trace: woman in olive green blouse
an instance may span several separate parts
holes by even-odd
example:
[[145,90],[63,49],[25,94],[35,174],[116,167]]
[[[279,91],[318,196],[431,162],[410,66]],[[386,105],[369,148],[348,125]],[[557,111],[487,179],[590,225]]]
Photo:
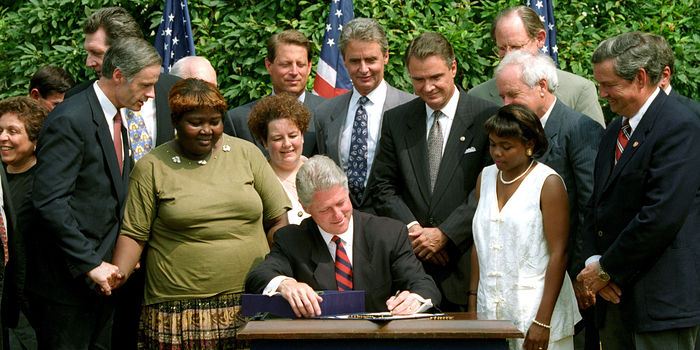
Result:
[[264,259],[274,230],[287,224],[286,213],[291,203],[260,150],[252,143],[223,134],[222,119],[227,108],[221,93],[212,85],[197,79],[185,79],[175,84],[168,95],[177,136],[175,140],[160,146],[139,160],[131,174],[122,230],[115,249],[114,260],[126,279],[137,263],[142,250],[147,243],[145,299],[139,329],[139,348],[225,349],[234,348],[237,329],[244,323],[238,312],[246,274]]

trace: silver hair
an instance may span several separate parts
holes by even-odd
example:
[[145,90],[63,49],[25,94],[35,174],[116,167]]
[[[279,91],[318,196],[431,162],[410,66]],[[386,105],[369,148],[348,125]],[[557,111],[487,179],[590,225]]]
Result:
[[591,59],[594,64],[600,63],[609,59],[613,59],[613,67],[615,74],[626,80],[631,81],[634,79],[639,69],[644,69],[649,77],[652,84],[656,85],[661,78],[663,68],[658,64],[659,56],[656,45],[646,38],[639,32],[635,31],[618,35],[607,39],[600,43],[595,50]]
[[536,55],[521,50],[517,50],[510,53],[503,58],[495,70],[494,77],[498,77],[503,69],[508,66],[513,65],[519,66],[522,74],[522,82],[529,86],[530,88],[534,88],[543,78],[546,79],[549,93],[554,93],[558,86],[558,78],[555,65],[550,56],[540,53]]
[[334,161],[328,157],[323,155],[315,155],[306,161],[297,172],[296,181],[297,192],[300,203],[305,207],[309,207],[312,203],[313,196],[316,192],[321,191],[328,190],[336,186],[340,186],[347,190],[348,188],[348,182],[346,174],[340,167],[336,165]]
[[339,38],[338,47],[344,58],[345,54],[345,48],[348,43],[353,40],[368,41],[373,41],[378,43],[381,49],[382,54],[385,55],[388,53],[388,43],[385,32],[381,25],[375,19],[358,17],[350,21],[344,25]]
[[183,78],[188,78],[183,76],[187,72],[188,64],[192,65],[197,64],[205,64],[211,67],[211,63],[205,58],[200,56],[186,56],[179,59],[174,63],[170,69],[169,73],[177,76]]
[[102,67],[102,75],[110,79],[113,77],[114,70],[118,68],[125,76],[128,82],[132,81],[133,77],[144,68],[155,65],[161,65],[161,57],[153,46],[147,41],[140,38],[131,37],[120,39],[108,49],[104,57]]

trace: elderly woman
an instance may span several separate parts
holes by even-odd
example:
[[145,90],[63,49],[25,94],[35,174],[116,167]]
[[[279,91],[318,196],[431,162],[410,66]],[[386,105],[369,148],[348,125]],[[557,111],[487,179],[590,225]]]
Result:
[[3,322],[3,327],[18,327],[11,331],[23,345],[36,343],[35,336],[24,315],[29,309],[24,297],[25,274],[27,261],[25,250],[25,236],[35,214],[29,201],[34,175],[34,167],[36,163],[35,148],[41,126],[49,111],[41,103],[28,97],[13,97],[0,102],[0,153],[3,163],[5,163],[9,188],[3,188],[9,195],[17,214],[17,226],[16,235],[10,239],[11,256],[7,267],[4,293]]
[[293,224],[297,224],[310,215],[303,210],[298,198],[295,181],[297,172],[306,159],[302,154],[304,140],[303,136],[308,127],[311,115],[307,108],[292,96],[287,94],[267,96],[257,103],[252,110],[247,123],[252,135],[263,144],[270,156],[269,163],[285,190],[292,204],[292,210],[288,212],[288,221]]
[[278,228],[287,224],[286,213],[290,206],[282,188],[259,150],[252,144],[223,134],[222,118],[226,110],[226,104],[221,94],[214,86],[199,79],[184,79],[175,84],[169,94],[172,121],[178,135],[175,140],[160,146],[139,160],[131,174],[122,230],[115,249],[113,264],[118,266],[126,279],[137,263],[143,248],[147,244],[145,299],[139,329],[139,348],[154,349],[235,349],[237,329],[245,322],[238,312],[246,274],[260,263],[269,250],[268,241]]
[[469,308],[485,314],[489,319],[509,319],[525,334],[525,339],[509,339],[511,350],[573,349],[574,324],[580,319],[571,281],[566,272],[569,217],[567,193],[562,179],[552,168],[535,160],[547,150],[548,142],[542,126],[536,114],[523,105],[511,104],[502,108],[483,125],[489,137],[489,150],[495,164],[484,168],[477,181],[476,192],[478,205],[473,220],[474,248],[472,254]]

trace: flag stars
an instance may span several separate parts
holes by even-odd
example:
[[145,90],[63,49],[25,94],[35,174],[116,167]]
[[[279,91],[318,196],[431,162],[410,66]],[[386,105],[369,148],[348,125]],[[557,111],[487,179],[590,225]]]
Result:
[[174,20],[175,16],[171,13],[168,17],[170,22],[172,22]]
[[327,24],[326,25],[326,31],[331,31],[332,29],[332,27],[330,23],[329,23]]
[[180,3],[181,9],[185,10],[184,9],[185,7],[185,3],[183,2]]
[[166,36],[172,36],[172,29],[168,28],[166,30],[165,28],[165,32],[164,30]]
[[338,31],[342,31],[343,27],[342,24],[339,24],[338,29]]
[[557,45],[554,45],[552,48],[553,53],[558,53],[558,49]]
[[549,30],[554,30],[554,25],[553,23],[549,23],[548,26]]
[[540,9],[544,6],[543,5],[542,1],[539,0],[537,1],[535,6],[539,9]]
[[546,54],[547,53],[549,52],[549,49],[547,45],[544,45],[542,48],[542,52]]
[[172,40],[173,45],[177,45],[179,43],[179,39],[176,37],[175,36]]
[[331,48],[334,44],[335,46],[334,38],[333,40],[332,38],[328,40],[327,45],[329,45]]
[[544,24],[545,20],[545,17],[543,16],[539,16],[539,17],[542,23],[543,22]]
[[336,9],[335,15],[339,18],[343,15],[341,10],[339,8],[337,11]]

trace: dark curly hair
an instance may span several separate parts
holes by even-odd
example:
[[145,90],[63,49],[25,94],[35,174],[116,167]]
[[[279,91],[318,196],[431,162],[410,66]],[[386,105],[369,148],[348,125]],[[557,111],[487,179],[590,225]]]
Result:
[[48,114],[48,110],[38,101],[28,97],[19,96],[17,97],[11,97],[0,102],[0,117],[8,113],[12,113],[17,115],[18,119],[24,123],[27,134],[30,141],[36,141],[43,123]]
[[253,136],[259,141],[264,144],[267,142],[268,124],[272,121],[279,119],[288,119],[297,126],[302,134],[308,129],[311,114],[308,109],[293,96],[289,94],[276,94],[261,99],[253,108],[248,119],[247,124]]
[[521,140],[523,144],[531,140],[534,142],[533,153],[534,157],[539,157],[545,153],[548,147],[548,141],[542,125],[536,114],[526,106],[519,104],[511,104],[502,107],[484,123],[484,129],[487,134],[494,134],[500,137],[515,137]]

